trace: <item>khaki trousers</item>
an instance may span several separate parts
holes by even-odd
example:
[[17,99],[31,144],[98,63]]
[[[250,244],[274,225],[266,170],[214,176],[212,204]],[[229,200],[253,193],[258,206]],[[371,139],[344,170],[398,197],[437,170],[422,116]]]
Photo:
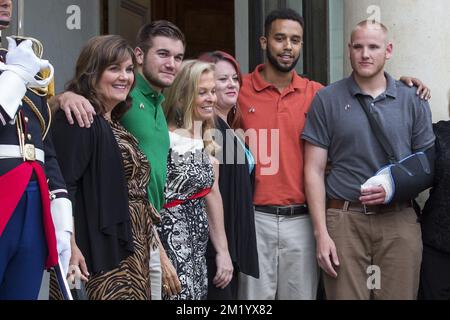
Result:
[[240,300],[311,300],[316,298],[319,274],[315,251],[315,243],[310,215],[284,216],[279,216],[272,214],[255,211],[255,221],[260,275],[259,279],[239,273],[238,296]]
[[357,212],[346,211],[338,209],[328,209],[326,218],[328,231],[336,246],[340,265],[337,269],[338,277],[334,279],[324,273],[324,285],[327,299],[374,299],[378,300],[387,299],[413,300],[417,298],[419,283],[420,268],[422,257],[422,248],[421,231],[415,211],[411,208],[405,208],[398,211],[367,215]]

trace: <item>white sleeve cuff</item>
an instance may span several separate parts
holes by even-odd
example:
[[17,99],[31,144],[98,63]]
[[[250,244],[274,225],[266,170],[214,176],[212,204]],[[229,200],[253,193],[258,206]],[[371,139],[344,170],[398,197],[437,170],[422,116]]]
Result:
[[58,198],[51,201],[51,212],[54,225],[56,231],[62,231],[73,232],[72,204],[70,200],[66,198]]
[[11,71],[4,71],[0,76],[0,104],[5,112],[6,112],[11,119],[14,119],[16,113],[18,108],[22,104],[21,99],[25,96],[26,92],[26,86],[23,79],[18,75]]

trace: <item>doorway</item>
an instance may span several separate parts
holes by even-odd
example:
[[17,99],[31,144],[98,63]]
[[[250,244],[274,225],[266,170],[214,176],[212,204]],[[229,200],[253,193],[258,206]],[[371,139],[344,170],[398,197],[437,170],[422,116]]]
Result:
[[223,0],[219,1],[203,0],[151,0],[151,20],[165,19],[174,23],[185,33],[187,44],[185,58],[194,58],[204,52],[218,50],[223,50],[235,56],[235,30],[234,7],[234,0]]

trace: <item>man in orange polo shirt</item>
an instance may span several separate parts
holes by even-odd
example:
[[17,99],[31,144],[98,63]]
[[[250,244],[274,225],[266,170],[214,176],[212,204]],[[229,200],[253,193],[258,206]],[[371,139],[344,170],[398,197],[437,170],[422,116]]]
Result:
[[250,138],[255,132],[258,139],[249,139],[250,147],[256,159],[256,175],[254,199],[255,209],[255,223],[257,235],[260,275],[259,280],[242,274],[240,281],[239,296],[242,299],[315,299],[319,275],[315,254],[315,242],[311,222],[306,205],[303,181],[303,143],[300,137],[304,127],[307,113],[315,93],[322,88],[322,84],[299,77],[294,69],[299,59],[302,45],[304,20],[298,13],[288,8],[270,12],[265,21],[265,35],[260,38],[261,47],[266,53],[266,63],[258,66],[254,72],[244,77],[239,97],[239,103],[243,116],[242,125]]
[[[316,92],[322,88],[321,84],[298,76],[294,69],[299,59],[303,42],[304,20],[298,13],[290,9],[282,9],[271,12],[267,17],[265,23],[265,35],[260,38],[260,44],[266,55],[266,62],[256,67],[254,72],[244,76],[239,98],[239,106],[242,112],[242,126],[246,133],[251,150],[256,160],[256,174],[254,198],[260,277],[257,279],[241,274],[239,282],[239,298],[267,300],[280,299],[315,299],[318,285],[318,267],[316,261],[316,251],[312,225],[305,199],[303,164],[303,143],[301,137],[305,124],[306,116]],[[429,90],[417,79],[404,77],[400,79],[411,87],[413,83],[419,87],[417,92],[423,100],[430,97]]]

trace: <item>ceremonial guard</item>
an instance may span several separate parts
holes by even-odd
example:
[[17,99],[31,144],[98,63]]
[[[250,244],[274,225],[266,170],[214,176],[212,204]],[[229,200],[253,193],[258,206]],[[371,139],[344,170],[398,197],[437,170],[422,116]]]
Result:
[[[39,70],[52,69],[50,63],[40,57],[41,46],[38,41],[21,38],[8,38],[8,50],[0,49],[0,300],[9,299],[37,299],[41,283],[43,271],[56,265],[62,266],[63,274],[66,274],[70,257],[70,239],[72,231],[72,214],[71,205],[48,132],[51,121],[51,115],[46,100],[46,90],[52,77],[52,71],[50,77],[43,79],[38,76]],[[0,31],[8,27],[11,18],[12,0],[0,0]],[[58,254],[60,261],[58,265]]]

